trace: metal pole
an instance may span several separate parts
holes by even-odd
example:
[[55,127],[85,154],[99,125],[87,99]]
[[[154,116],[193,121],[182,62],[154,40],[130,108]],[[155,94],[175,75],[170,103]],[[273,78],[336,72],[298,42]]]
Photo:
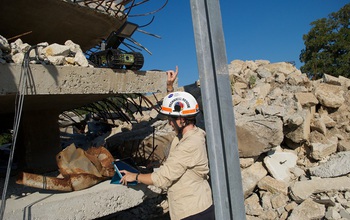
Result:
[[191,0],[191,9],[195,39],[198,67],[200,78],[201,90],[204,113],[205,126],[207,134],[208,153],[209,157],[211,179],[216,219],[223,219],[227,220],[232,219],[246,219],[242,186],[242,180],[240,168],[238,148],[231,92],[224,38],[223,33],[219,0]]

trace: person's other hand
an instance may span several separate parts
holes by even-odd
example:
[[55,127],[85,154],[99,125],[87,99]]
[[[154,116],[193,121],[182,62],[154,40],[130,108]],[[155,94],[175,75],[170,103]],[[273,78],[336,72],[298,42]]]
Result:
[[173,92],[173,84],[177,77],[178,73],[178,66],[176,66],[175,72],[174,70],[170,70],[166,71],[167,75],[167,88],[168,92],[172,92],[168,90],[172,90]]

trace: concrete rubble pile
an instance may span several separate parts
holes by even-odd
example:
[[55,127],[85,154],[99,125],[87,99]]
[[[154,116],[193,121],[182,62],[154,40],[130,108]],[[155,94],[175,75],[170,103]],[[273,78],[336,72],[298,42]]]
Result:
[[240,155],[240,162],[242,170],[243,186],[247,219],[350,219],[350,127],[349,123],[350,117],[350,80],[341,76],[337,78],[326,74],[321,80],[312,81],[306,75],[289,63],[271,63],[265,60],[249,61],[234,60],[229,65],[229,71],[233,93],[232,94]]
[[30,45],[27,43],[22,42],[20,38],[15,41],[11,43],[8,43],[7,39],[0,35],[0,64],[11,63],[22,64],[26,53],[28,52],[30,61],[31,64],[54,65],[80,66],[85,67],[93,67],[89,63],[79,45],[74,43],[70,40],[67,40],[64,45],[56,44],[58,43],[49,44],[46,42],[39,43],[38,45]]

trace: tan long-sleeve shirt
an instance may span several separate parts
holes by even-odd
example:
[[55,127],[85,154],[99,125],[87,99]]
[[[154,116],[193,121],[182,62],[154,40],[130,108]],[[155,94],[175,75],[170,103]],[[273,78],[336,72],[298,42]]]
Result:
[[171,219],[174,220],[181,219],[196,214],[205,210],[212,205],[212,196],[211,189],[208,182],[208,176],[209,170],[205,139],[205,132],[196,126],[195,128],[186,132],[180,141],[176,136],[171,145],[169,155],[167,159],[159,169],[152,173],[151,177],[154,185],[163,189],[167,189],[170,215]]

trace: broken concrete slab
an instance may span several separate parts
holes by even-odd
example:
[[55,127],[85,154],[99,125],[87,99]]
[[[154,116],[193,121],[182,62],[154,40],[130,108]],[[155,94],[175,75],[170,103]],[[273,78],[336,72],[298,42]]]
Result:
[[33,193],[27,193],[23,190],[20,195],[14,196],[6,200],[6,208],[4,214],[4,220],[17,219],[35,219],[40,220],[53,219],[94,219],[112,214],[138,205],[142,203],[146,197],[151,197],[157,195],[143,184],[131,187],[115,184],[110,184],[110,179],[87,189],[66,193],[60,193],[41,190]]
[[310,180],[295,182],[290,188],[290,194],[293,199],[297,202],[301,202],[306,199],[310,197],[313,193],[325,192],[334,191],[339,191],[337,190],[345,191],[350,190],[350,177],[344,176],[343,177],[331,178],[319,178]]
[[[157,71],[137,71],[102,68],[93,68],[45,65],[29,64],[31,81],[30,86],[26,92],[27,95],[24,110],[30,111],[44,109],[54,109],[58,111],[63,111],[79,107],[85,104],[90,103],[119,94],[146,93],[153,92],[166,92],[166,73]],[[2,106],[0,113],[9,113],[14,111],[15,95],[19,88],[19,82],[21,74],[21,65],[15,64],[5,64],[0,66],[0,102]]]
[[330,158],[327,162],[323,163],[318,166],[310,168],[309,167],[310,174],[316,176],[324,178],[335,177],[345,175],[349,173],[350,173],[350,151],[346,151],[344,152],[340,152],[333,155]]
[[[166,92],[166,73],[158,71],[136,71],[120,69],[100,68],[88,68],[76,66],[58,66],[50,65],[30,64],[29,66],[31,81],[31,87],[26,91],[28,95],[50,95],[69,94],[73,95],[82,94],[106,94],[129,93]],[[0,89],[1,87],[0,95],[6,95],[15,93],[18,91],[18,87],[21,74],[22,66],[17,64],[4,64],[0,66]]]

